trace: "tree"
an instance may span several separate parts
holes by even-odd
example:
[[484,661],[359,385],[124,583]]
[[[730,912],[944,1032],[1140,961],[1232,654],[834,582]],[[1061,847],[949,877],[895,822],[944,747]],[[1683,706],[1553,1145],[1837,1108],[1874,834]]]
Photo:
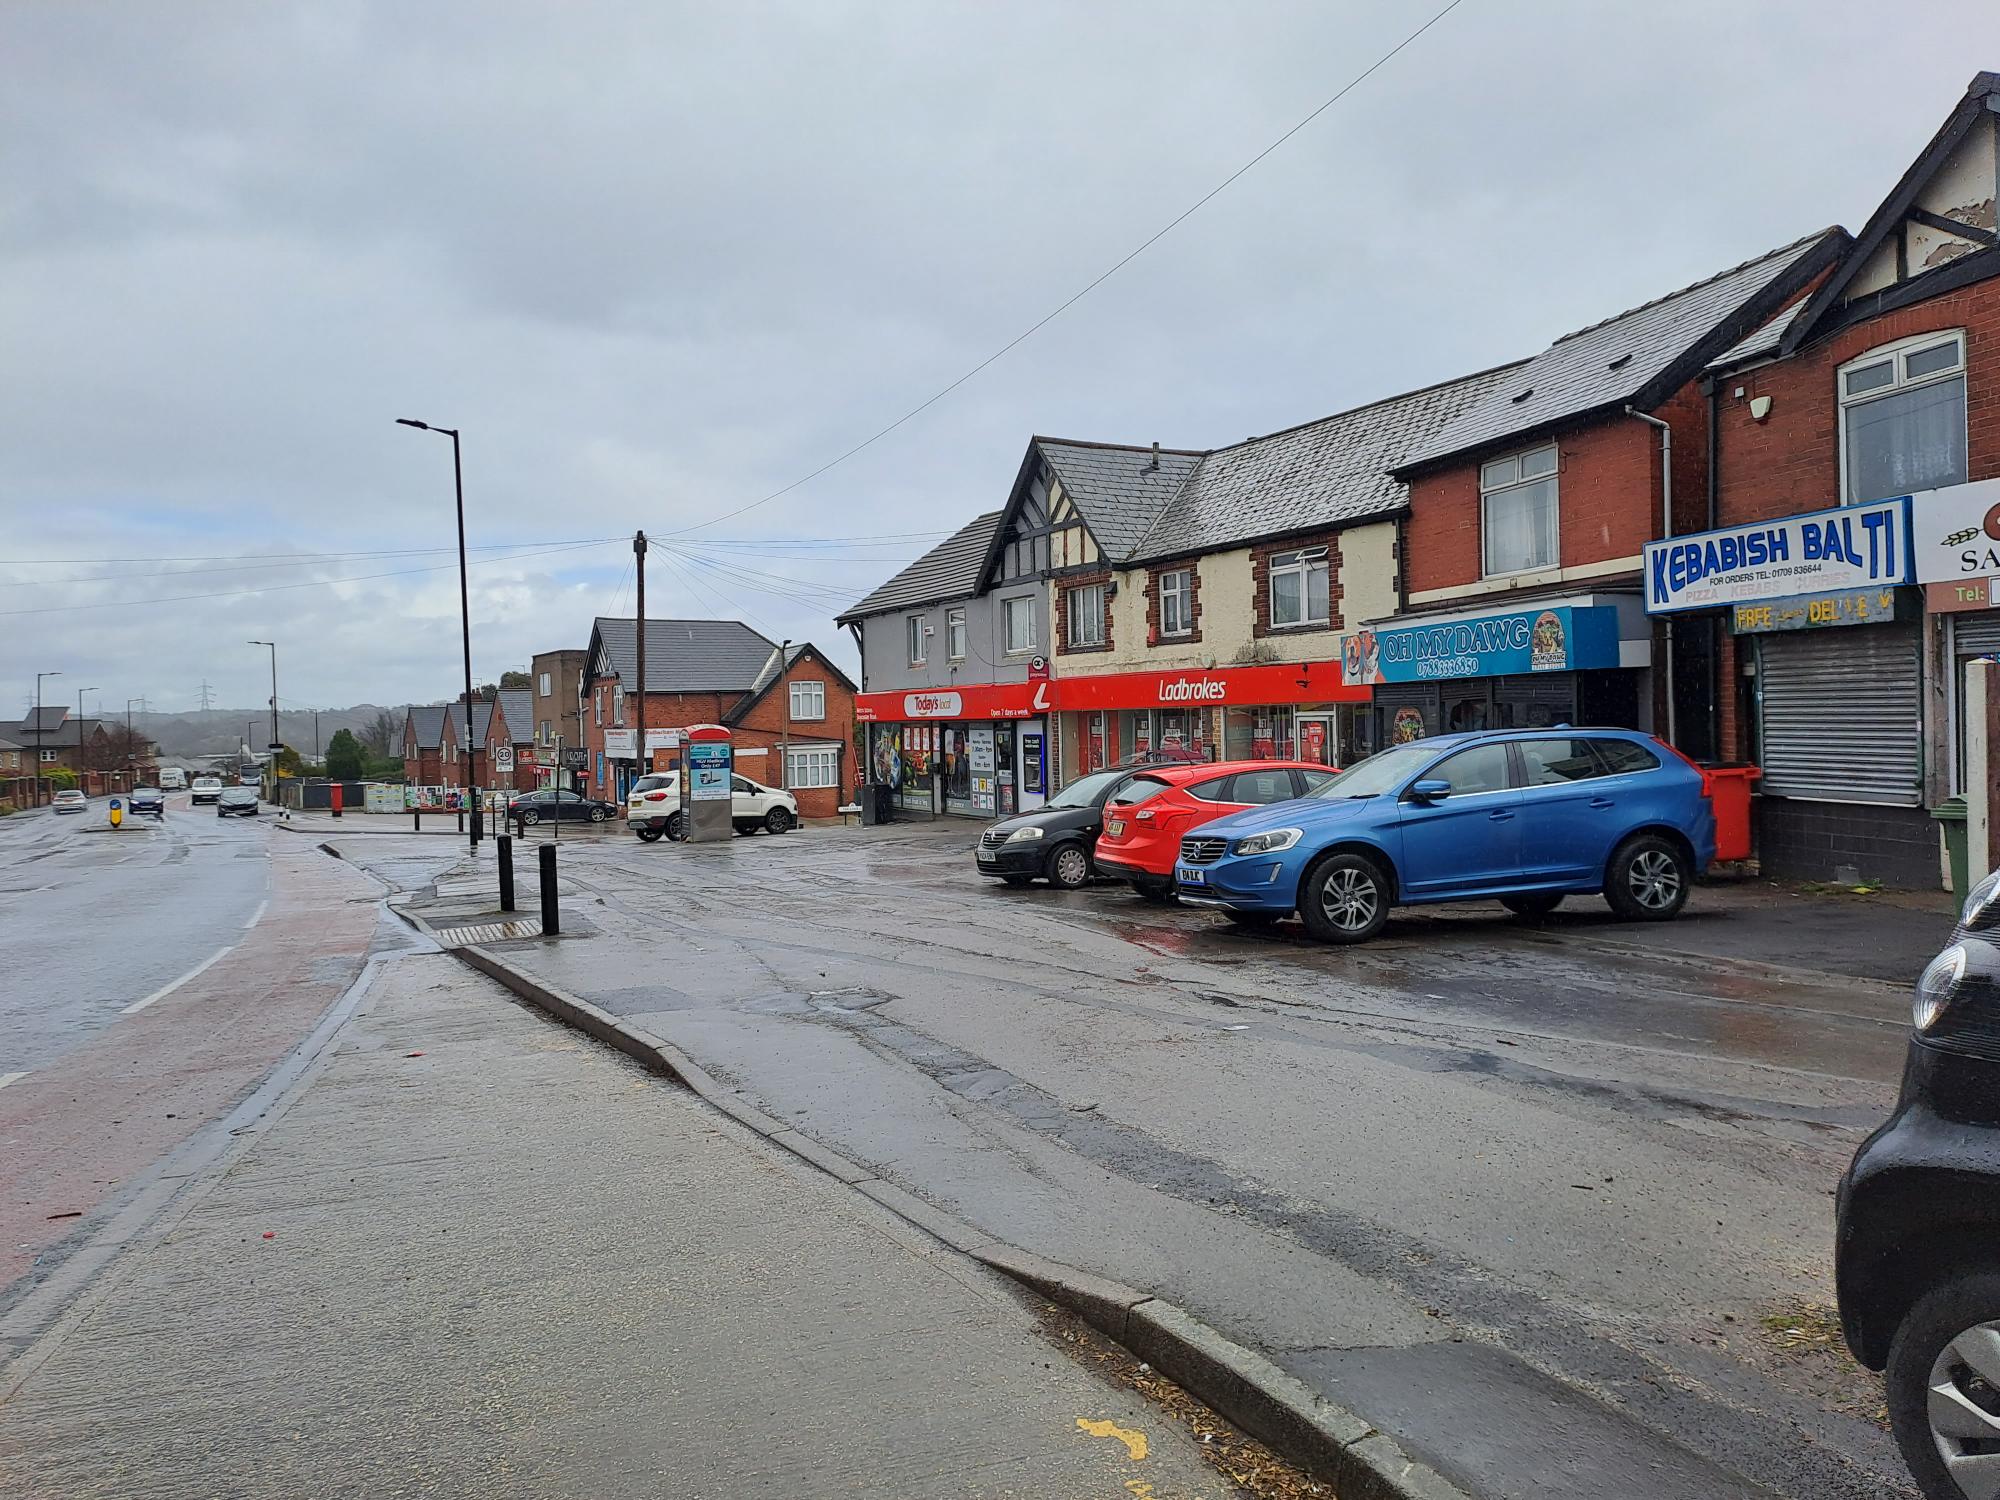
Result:
[[507,670],[501,674],[499,687],[503,689],[525,689],[532,687],[532,678],[528,672],[519,670]]
[[354,781],[363,779],[365,769],[364,746],[350,730],[343,728],[334,734],[326,747],[325,756],[326,773],[332,780]]
[[129,734],[122,722],[105,726],[100,733],[87,737],[82,748],[83,764],[87,769],[97,771],[123,770],[130,764],[153,761],[155,750],[152,740],[135,730]]
[[388,710],[380,710],[368,722],[359,735],[360,744],[383,758],[394,755],[399,759],[404,723],[404,717]]
[[297,750],[289,746],[284,746],[274,754],[273,767],[275,775],[279,777],[298,777],[304,769],[303,761]]

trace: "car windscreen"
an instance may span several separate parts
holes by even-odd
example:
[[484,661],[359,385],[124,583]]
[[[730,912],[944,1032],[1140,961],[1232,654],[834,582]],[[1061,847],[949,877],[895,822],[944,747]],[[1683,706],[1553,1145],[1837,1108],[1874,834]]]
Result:
[[1318,798],[1332,799],[1372,797],[1398,788],[1440,752],[1440,748],[1422,741],[1389,749],[1356,764],[1343,772],[1311,795]]
[[1045,804],[1049,808],[1080,808],[1094,805],[1107,789],[1124,779],[1129,773],[1122,770],[1109,770],[1088,775],[1070,784]]

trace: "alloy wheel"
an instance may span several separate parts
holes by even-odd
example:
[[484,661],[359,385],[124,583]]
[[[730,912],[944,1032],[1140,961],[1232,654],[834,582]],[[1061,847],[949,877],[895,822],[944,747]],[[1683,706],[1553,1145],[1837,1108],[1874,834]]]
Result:
[[1996,1459],[1996,1445],[2000,1445],[2000,1323],[1986,1322],[1966,1329],[1944,1347],[1931,1367],[1927,1405],[1931,1435],[1947,1472],[1969,1500],[2000,1500],[2000,1459]]
[[1663,850],[1655,848],[1640,852],[1629,864],[1627,878],[1633,898],[1644,908],[1654,911],[1663,911],[1671,907],[1680,894],[1682,878],[1675,859]]
[[1320,886],[1320,906],[1330,924],[1344,931],[1361,931],[1374,921],[1380,902],[1380,895],[1375,881],[1362,870],[1351,868],[1334,870]]

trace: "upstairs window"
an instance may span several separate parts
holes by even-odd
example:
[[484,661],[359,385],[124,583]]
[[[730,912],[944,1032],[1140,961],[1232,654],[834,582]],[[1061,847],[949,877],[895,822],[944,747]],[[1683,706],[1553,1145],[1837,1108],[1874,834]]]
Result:
[[1270,622],[1273,627],[1324,625],[1330,623],[1330,568],[1325,547],[1273,555],[1269,573]]
[[808,681],[795,681],[790,684],[790,705],[791,717],[795,720],[823,720],[825,716],[825,685],[823,681],[812,680]]
[[1483,464],[1480,472],[1483,574],[1489,577],[1557,567],[1559,531],[1557,449],[1552,445]]
[[1967,481],[1967,414],[1963,332],[1956,332],[1926,335],[1874,350],[1843,366],[1838,376],[1845,502],[1852,505]]
[[621,728],[625,722],[625,691],[621,684],[613,686],[613,725]]
[[1067,621],[1068,643],[1072,648],[1102,647],[1105,643],[1105,590],[1103,584],[1091,584],[1069,590],[1067,596]]
[[910,666],[924,665],[926,658],[924,621],[921,615],[906,616],[907,661]]
[[1160,575],[1158,586],[1158,616],[1161,636],[1180,636],[1192,633],[1191,596],[1191,574],[1189,570],[1178,570]]
[[1008,654],[1031,653],[1036,647],[1035,597],[1031,594],[1005,599],[1002,603],[1005,649]]
[[551,695],[552,688],[551,673],[543,672],[539,674],[539,695],[546,698]]
[[963,661],[967,654],[967,626],[965,609],[959,608],[947,611],[946,623],[948,656],[952,661]]

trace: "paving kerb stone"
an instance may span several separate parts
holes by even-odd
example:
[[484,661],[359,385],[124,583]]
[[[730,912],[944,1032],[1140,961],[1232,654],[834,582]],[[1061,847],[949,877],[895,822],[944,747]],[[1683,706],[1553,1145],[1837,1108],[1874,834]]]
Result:
[[[971,1226],[879,1180],[849,1161],[854,1181],[837,1171],[831,1174],[956,1251],[972,1245],[971,1257],[1068,1308],[1273,1448],[1333,1483],[1344,1500],[1470,1500],[1361,1418],[1319,1395],[1260,1355],[1236,1343],[1171,1303],[988,1238]],[[476,946],[448,950],[516,995],[602,1042],[675,1077],[712,1105],[823,1172],[834,1152],[816,1142],[811,1151],[798,1149],[805,1137],[747,1105],[675,1049],[577,997],[553,988]],[[407,906],[393,907],[426,934],[435,931]]]

